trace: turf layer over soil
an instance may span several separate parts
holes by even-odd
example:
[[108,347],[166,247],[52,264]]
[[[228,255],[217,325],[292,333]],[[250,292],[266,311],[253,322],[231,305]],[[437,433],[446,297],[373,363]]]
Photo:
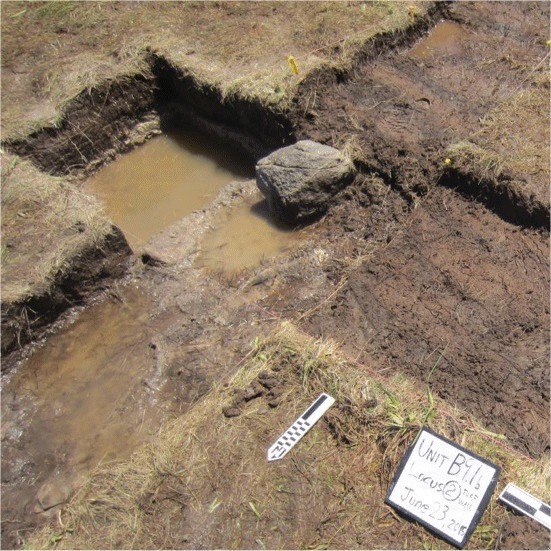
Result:
[[[550,490],[549,455],[549,5],[543,2],[477,3],[326,3],[80,3],[7,3],[2,8],[3,171],[2,176],[2,346],[7,374],[3,386],[2,444],[10,453],[2,455],[2,547],[129,548],[436,548],[443,544],[381,503],[400,458],[423,422],[504,467],[497,491],[511,480],[546,500]],[[164,129],[189,124],[234,145],[252,160],[297,139],[313,139],[346,151],[360,171],[355,181],[336,197],[326,216],[312,224],[308,239],[290,253],[237,273],[207,271],[195,263],[208,228],[216,225],[219,213],[251,198],[255,182],[230,185],[207,207],[160,233],[133,255],[96,202],[81,195],[82,178],[114,157]],[[58,449],[38,434],[69,403],[41,404],[36,384],[24,361],[34,348],[18,346],[43,335],[63,309],[82,304],[123,274],[120,285],[131,284],[151,300],[140,343],[122,342],[105,363],[146,363],[145,371],[114,405],[113,419],[137,431],[134,405],[147,400],[173,420],[148,447],[138,449],[131,460],[101,466],[82,486],[70,486],[60,499],[54,482],[72,469],[70,438]],[[549,548],[549,533],[530,521],[511,516],[494,498],[470,544],[478,548]],[[268,467],[264,451],[321,390],[336,395],[335,409],[284,461]],[[301,71],[295,77],[284,58],[293,52]],[[237,406],[241,415],[227,420],[222,407]],[[262,385],[266,371],[275,382],[272,390]],[[108,302],[125,300],[113,288]]]

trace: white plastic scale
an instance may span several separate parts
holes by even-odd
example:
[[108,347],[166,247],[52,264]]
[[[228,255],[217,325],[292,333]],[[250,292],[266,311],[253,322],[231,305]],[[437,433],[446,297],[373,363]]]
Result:
[[514,484],[510,482],[500,495],[499,500],[520,512],[530,517],[551,530],[551,507]]
[[285,431],[269,449],[267,453],[268,461],[273,461],[281,459],[306,433],[321,417],[335,401],[329,394],[322,393],[302,415]]

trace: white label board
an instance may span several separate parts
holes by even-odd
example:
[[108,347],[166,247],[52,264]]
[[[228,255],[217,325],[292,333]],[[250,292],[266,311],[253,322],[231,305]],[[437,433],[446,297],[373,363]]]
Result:
[[497,481],[501,469],[492,463],[439,435],[427,428],[423,428],[413,445],[408,449],[390,486],[385,501],[404,515],[417,521],[445,540],[460,548],[465,545],[479,521],[488,503]]

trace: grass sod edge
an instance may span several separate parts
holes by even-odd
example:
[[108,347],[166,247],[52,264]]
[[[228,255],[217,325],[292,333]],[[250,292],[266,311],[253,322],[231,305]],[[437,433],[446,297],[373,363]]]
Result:
[[[26,56],[31,56],[36,92],[54,105],[52,115],[32,120],[17,111],[20,98],[15,98],[13,106],[8,100],[3,106],[3,139],[20,139],[41,127],[55,125],[61,118],[67,102],[104,81],[114,81],[124,74],[151,74],[143,54],[147,50],[157,52],[179,66],[185,66],[200,80],[226,90],[278,102],[289,94],[280,90],[296,80],[291,78],[285,55],[281,51],[281,33],[269,24],[261,41],[254,33],[243,32],[242,25],[249,25],[248,14],[250,7],[247,2],[204,4],[198,1],[180,4],[141,5],[139,10],[117,3],[102,5],[87,4],[59,6],[54,3],[9,2],[2,8],[3,60],[7,65],[27,60]],[[270,16],[292,18],[301,32],[293,32],[294,54],[301,66],[301,76],[307,73],[311,58],[316,65],[320,60],[341,65],[358,48],[377,34],[388,33],[411,26],[413,22],[407,6],[379,2],[371,5],[336,5],[332,10],[275,4],[279,8]],[[415,22],[423,19],[434,3],[424,2],[417,5]],[[55,52],[65,46],[76,53],[69,55],[72,70],[67,72],[67,57],[59,59]],[[77,49],[90,49],[89,42],[93,42],[93,56],[83,59]],[[129,37],[127,30],[129,23],[141,31]],[[207,57],[195,52],[195,42],[208,52]],[[221,25],[225,28],[220,40],[211,40],[209,36],[221,33]],[[330,29],[340,29],[345,24],[347,33],[326,32]],[[195,26],[197,17],[203,17],[203,26]],[[50,40],[56,45],[52,49],[44,47]],[[268,4],[257,10],[271,10]],[[227,10],[232,17],[222,17]],[[97,28],[107,29],[98,35]],[[277,82],[271,86],[275,74]]]
[[[340,56],[343,60],[339,69],[335,68],[331,62],[327,59],[320,62],[318,69],[313,69],[306,71],[302,79],[313,78],[315,73],[319,79],[319,72],[324,70],[324,65],[329,74],[333,71],[346,72],[346,67],[352,67],[355,61],[369,55],[369,51],[375,52],[385,40],[390,40],[395,46],[400,44],[406,34],[416,35],[416,32],[422,32],[428,24],[427,21],[442,15],[438,9],[438,5],[432,5],[419,7],[414,18],[404,12],[399,14],[396,11],[396,18],[391,20],[388,24],[389,26],[382,31],[376,34],[373,40],[369,35],[367,39],[351,38],[337,42],[342,44]],[[481,186],[485,190],[489,190],[489,195],[495,190],[499,190],[497,194],[502,200],[502,202],[507,203],[506,209],[514,212],[517,205],[524,206],[521,210],[525,210],[529,213],[528,218],[535,218],[535,225],[545,225],[548,218],[548,208],[541,206],[541,203],[527,202],[525,197],[522,193],[518,192],[517,188],[511,184],[494,183],[494,179],[485,178],[484,180],[478,179],[477,183],[483,182]],[[263,99],[266,103],[270,103],[269,97],[261,90],[251,93],[246,92],[244,87],[238,86],[229,94],[227,89],[221,91],[221,98],[228,100],[243,96],[253,97]],[[132,55],[128,54],[129,59],[133,55],[141,57],[140,71],[133,77],[124,76],[122,80],[141,77],[141,80],[151,78],[151,62],[145,63],[145,58],[141,49],[134,49]],[[58,16],[64,18],[69,15],[77,13],[73,8],[69,10],[53,10],[53,14],[48,11],[49,16],[54,18]],[[292,87],[300,87],[302,80],[294,81],[289,79],[289,75],[282,75],[281,78],[292,83]],[[208,82],[200,79],[194,75],[193,69],[190,73],[191,80],[196,82],[199,88],[201,82]],[[95,80],[86,81],[88,93],[92,98],[92,91]],[[468,175],[462,174],[461,182],[469,182]],[[109,90],[104,100],[100,97],[100,103],[104,105],[108,98]],[[131,67],[135,70],[135,66],[125,66],[125,71],[129,71]],[[125,93],[125,85],[121,85],[121,89],[123,96]],[[18,12],[9,17],[17,18],[21,12]],[[171,52],[175,61],[179,60],[178,56]],[[457,180],[452,172],[450,181]],[[354,149],[353,144],[348,144],[347,149]],[[476,175],[477,170],[477,166],[471,166]],[[168,55],[171,55],[170,48],[165,48]],[[323,46],[317,50],[323,50],[330,46]],[[279,106],[285,105],[285,101],[280,101]],[[472,191],[475,195],[477,192],[476,186]],[[247,77],[244,77],[243,83],[247,82]],[[290,95],[286,93],[285,96],[288,100]],[[412,30],[414,27],[419,29],[415,32]],[[520,214],[520,219],[522,223],[523,215]],[[541,77],[539,72],[534,76]],[[296,94],[297,90],[290,94],[292,95]],[[256,83],[259,79],[252,79]],[[344,44],[348,44],[347,48]]]
[[[407,421],[408,416],[406,415],[405,417]],[[412,422],[413,421],[409,421],[410,425]],[[406,427],[407,429],[407,425],[406,423]],[[474,431],[475,433],[476,435],[476,431]],[[299,60],[300,62],[300,59]],[[255,506],[256,508],[256,505]]]
[[[302,532],[294,526],[278,544],[284,546],[353,548],[355,536],[365,531],[366,513],[374,524],[368,530],[381,549],[398,542],[385,540],[385,532],[399,533],[411,547],[438,548],[442,541],[397,516],[385,505],[365,509],[369,493],[385,491],[400,461],[431,409],[430,428],[503,467],[492,501],[468,544],[474,548],[493,548],[509,513],[496,499],[507,482],[516,482],[544,500],[550,489],[549,459],[532,460],[508,448],[501,437],[483,429],[479,421],[433,396],[403,376],[388,378],[369,378],[361,368],[342,356],[335,343],[312,339],[287,322],[269,336],[257,339],[236,374],[213,389],[186,414],[163,426],[155,442],[138,450],[129,461],[99,466],[50,524],[33,534],[26,543],[30,548],[156,548],[177,545],[178,519],[197,514],[212,527],[206,546],[241,547],[252,543],[229,519],[247,514],[256,519],[259,534],[269,525],[283,522],[285,491],[293,492],[292,479],[300,476],[292,465],[303,460],[313,499],[324,500],[328,509],[340,512],[325,523],[323,535]],[[338,400],[286,461],[270,471],[264,452],[283,428],[322,390]],[[256,413],[258,405],[253,399],[238,418],[226,419],[220,410],[236,390],[250,384],[260,372],[274,367],[286,376],[287,384],[282,405],[263,416]],[[221,523],[225,541],[211,525],[217,520]],[[248,473],[251,482],[244,486],[240,481],[242,473]],[[245,521],[241,530],[251,529]]]
[[[76,79],[82,84],[80,88],[73,87],[57,101],[59,106],[55,120],[45,123],[30,134],[19,136],[10,130],[10,124],[3,123],[4,144],[18,154],[33,157],[43,170],[61,175],[71,169],[86,170],[89,163],[98,164],[98,149],[121,148],[119,136],[112,138],[113,132],[126,134],[130,112],[129,98],[138,111],[154,109],[151,90],[159,86],[159,67],[171,68],[176,81],[185,80],[185,95],[191,95],[200,115],[208,101],[221,104],[219,108],[207,107],[207,117],[211,108],[215,119],[228,118],[229,126],[235,126],[235,114],[246,111],[238,124],[246,127],[260,115],[259,108],[273,113],[275,126],[263,133],[269,138],[273,133],[280,134],[281,115],[303,107],[294,105],[300,98],[300,89],[308,79],[332,78],[348,74],[356,64],[367,58],[376,56],[385,46],[394,49],[411,44],[445,14],[445,9],[438,3],[418,3],[413,18],[409,9],[392,7],[380,26],[371,25],[356,33],[339,39],[335,43],[325,44],[298,57],[304,62],[298,79],[293,77],[284,59],[248,72],[228,82],[222,67],[212,71],[206,71],[204,62],[181,55],[181,51],[168,38],[166,43],[157,44],[151,37],[139,47],[132,47],[122,58],[135,61],[122,64],[112,73],[98,72],[96,78],[87,77]],[[91,119],[101,119],[103,110],[109,110],[111,103],[115,104],[117,122],[103,121],[103,125]],[[179,102],[185,101],[186,111],[193,108],[182,94],[177,94]],[[88,133],[101,143],[92,146]],[[269,150],[286,145],[269,143]],[[90,110],[92,116],[87,123],[85,109]],[[8,104],[3,112],[7,118],[11,108]],[[78,10],[69,10],[70,15],[78,14]],[[66,16],[65,10],[61,10],[59,15]],[[109,123],[109,132],[104,127],[105,123]]]
[[549,230],[550,216],[550,201],[548,183],[551,176],[549,160],[549,133],[540,134],[529,123],[536,118],[549,121],[549,70],[545,72],[529,73],[535,82],[530,89],[513,93],[511,97],[489,112],[481,122],[481,129],[466,140],[451,145],[443,152],[446,157],[440,181],[444,185],[455,188],[477,199],[499,213],[503,218],[516,224]]
[[35,168],[30,162],[2,151],[2,359],[4,364],[6,354],[37,338],[68,306],[79,304],[107,285],[109,281],[121,277],[126,270],[126,263],[131,251],[123,235],[108,219],[98,201],[64,179],[46,175]]
[[[492,207],[498,206],[501,215],[517,224],[547,228],[549,224],[549,207],[540,197],[529,193],[513,174],[549,172],[548,167],[542,164],[541,155],[537,155],[540,164],[533,167],[534,151],[520,151],[512,160],[470,141],[451,145],[446,152],[451,158],[451,165],[444,170],[441,183],[457,188],[461,191],[475,196]],[[19,169],[29,163],[4,152],[5,160],[3,174],[3,220],[9,223],[2,226],[4,241],[2,250],[3,278],[3,297],[8,297],[4,305],[4,312],[15,311],[10,306],[24,303],[30,293],[22,288],[19,299],[8,292],[10,256],[10,220],[16,220],[20,213],[30,228],[38,225],[43,229],[43,223],[32,225],[33,217],[58,210],[52,202],[48,208],[48,197],[61,200],[52,191],[58,187],[66,190],[71,186],[54,182],[38,171],[25,177],[34,182],[35,186],[48,190],[32,198],[33,206],[25,212],[10,213],[9,205],[11,193],[5,191]],[[514,127],[512,114],[524,110],[540,112],[548,94],[548,90],[539,88],[514,95],[510,102],[489,114],[481,130],[472,140],[495,140],[497,135],[509,134],[505,131]],[[51,265],[59,268],[58,276],[49,267],[42,281],[42,286],[60,279],[71,262],[71,258],[77,258],[86,247],[79,248],[80,239],[67,241],[67,247],[58,248]],[[8,316],[19,329],[10,332],[9,342],[14,342],[13,336],[25,329],[27,337],[23,342],[30,340],[31,334],[30,328],[36,320],[29,320],[22,308],[14,315]],[[104,218],[99,225],[103,227],[100,238],[91,238],[97,242],[111,230]],[[33,292],[36,297],[52,295],[56,292]],[[41,269],[35,267],[26,276],[39,274]],[[100,209],[91,205],[92,215],[86,217],[99,219],[92,211]],[[87,198],[75,189],[72,195]],[[24,193],[20,201],[29,203]],[[348,144],[348,149],[354,149],[353,144]],[[29,311],[32,315],[35,310],[31,307]],[[24,191],[29,186],[20,186]],[[46,303],[39,300],[36,305]],[[38,265],[45,266],[46,260]]]

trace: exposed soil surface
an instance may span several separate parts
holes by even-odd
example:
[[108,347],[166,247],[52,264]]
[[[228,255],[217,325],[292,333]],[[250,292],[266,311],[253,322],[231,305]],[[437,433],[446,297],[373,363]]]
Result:
[[[445,25],[443,34],[425,45],[406,44],[362,52],[347,75],[318,71],[302,81],[294,112],[256,117],[260,108],[240,103],[230,121],[223,113],[232,109],[207,106],[212,97],[196,88],[199,115],[190,115],[188,104],[174,108],[189,88],[161,59],[154,62],[161,91],[141,79],[123,82],[102,114],[109,124],[88,151],[87,162],[110,156],[127,147],[129,128],[155,111],[159,126],[191,121],[226,140],[240,138],[243,148],[252,158],[295,139],[307,138],[349,150],[361,172],[354,183],[336,197],[332,206],[290,254],[237,273],[207,270],[194,263],[209,226],[216,226],[219,214],[256,194],[254,181],[229,185],[207,209],[195,213],[154,237],[143,252],[138,250],[125,281],[148,297],[147,320],[137,342],[123,342],[114,354],[145,365],[141,379],[130,382],[114,416],[120,420],[139,403],[151,414],[150,434],[156,422],[186,411],[239,366],[255,337],[288,318],[309,335],[335,340],[350,360],[383,378],[400,372],[425,385],[428,380],[435,395],[474,414],[487,429],[505,436],[507,445],[535,460],[548,456],[550,451],[549,322],[549,203],[527,187],[515,209],[496,192],[478,198],[471,179],[468,186],[445,168],[446,148],[476,132],[484,115],[527,85],[529,71],[546,55],[550,11],[547,3],[460,3],[438,7],[433,24]],[[30,530],[58,511],[76,484],[67,471],[73,469],[71,443],[58,448],[40,435],[40,414],[52,424],[57,414],[51,404],[34,402],[32,378],[25,370],[29,347],[4,361],[9,376],[2,388],[2,409],[10,424],[2,427],[2,544],[4,548],[21,546]],[[280,526],[261,544],[252,534],[272,528],[254,512],[240,518],[252,535],[235,545],[245,547],[351,546],[373,548],[408,546],[402,533],[356,533],[354,539],[337,539],[339,510],[329,494],[320,495],[312,517],[305,479],[300,479],[299,496],[288,503],[289,528]],[[68,121],[57,137],[49,129],[9,146],[20,154],[31,157],[43,170],[65,174],[84,160],[66,146]],[[222,528],[214,528],[218,513],[204,517],[189,514],[166,545],[201,548],[231,547]],[[549,546],[549,533],[527,520],[512,516],[499,532],[497,549],[543,549]],[[389,514],[380,505],[388,478],[382,477],[380,486],[372,492],[373,522]],[[78,119],[87,105],[104,101],[105,90],[97,89],[70,108]],[[268,407],[278,408],[277,395],[258,390]],[[266,427],[255,416],[256,444]],[[293,539],[299,523],[307,527],[300,542]],[[174,485],[164,490],[174,502],[178,493]],[[141,97],[134,114],[129,94]],[[92,469],[95,462],[81,457],[79,465]],[[538,121],[547,133],[549,120]],[[95,112],[92,123],[103,125]],[[224,475],[217,479],[224,492]],[[16,414],[28,407],[29,415]]]
[[547,235],[521,230],[498,219],[479,204],[466,201],[450,190],[435,188],[407,218],[387,246],[377,250],[369,260],[350,273],[343,288],[311,314],[306,316],[303,323],[310,333],[334,337],[361,362],[379,370],[404,372],[421,381],[426,380],[436,359],[435,352],[444,351],[444,360],[432,375],[431,383],[439,395],[472,411],[492,430],[505,433],[520,449],[536,458],[549,451],[549,421],[548,350],[546,342],[549,321]]
[[[371,54],[372,59],[359,64],[347,78],[328,79],[314,74],[302,84],[301,97],[305,116],[297,133],[297,139],[305,137],[340,147],[351,141],[359,162],[378,173],[405,193],[424,193],[439,179],[446,147],[466,138],[480,128],[480,120],[493,108],[514,95],[527,79],[527,70],[511,70],[513,66],[530,68],[546,55],[546,46],[543,40],[534,42],[534,37],[541,36],[541,21],[546,17],[544,8],[526,27],[512,26],[515,20],[507,8],[487,18],[486,7],[473,10],[473,4],[459,2],[449,8],[448,17],[459,24],[446,20],[437,24],[435,30],[441,30],[413,48],[399,48]],[[544,5],[520,4],[513,9],[532,13]],[[537,225],[548,226],[548,216],[533,222]],[[500,209],[499,201],[494,201],[493,208]],[[533,33],[529,42],[526,33]],[[325,83],[320,91],[320,80]]]

